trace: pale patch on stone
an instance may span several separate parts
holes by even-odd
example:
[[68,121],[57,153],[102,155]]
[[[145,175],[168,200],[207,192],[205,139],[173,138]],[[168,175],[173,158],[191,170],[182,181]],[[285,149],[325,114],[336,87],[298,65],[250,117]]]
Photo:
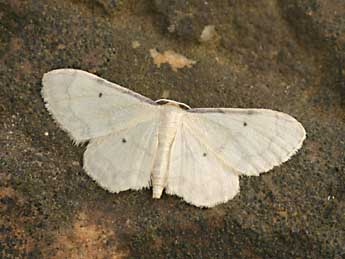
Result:
[[208,42],[214,40],[215,40],[219,37],[215,29],[215,26],[213,25],[208,25],[206,26],[205,26],[200,36],[200,42]]
[[132,48],[135,49],[140,47],[141,46],[140,42],[135,40],[135,41],[132,42]]
[[177,70],[186,67],[191,69],[192,65],[196,64],[196,61],[189,59],[182,55],[171,50],[164,51],[163,53],[159,53],[156,49],[150,49],[150,53],[154,63],[159,68],[161,64],[166,63],[168,63],[171,67],[173,71],[177,72]]

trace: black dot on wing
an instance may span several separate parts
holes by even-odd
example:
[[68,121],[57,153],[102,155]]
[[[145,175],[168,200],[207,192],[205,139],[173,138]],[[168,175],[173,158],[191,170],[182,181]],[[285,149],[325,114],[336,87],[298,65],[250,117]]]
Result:
[[122,143],[126,143],[128,141],[124,138],[122,138]]
[[103,94],[100,92],[98,96],[100,98],[101,98]]
[[207,155],[207,153],[203,153],[203,156],[206,157]]
[[246,127],[247,125],[246,121],[245,123],[244,121],[243,126]]

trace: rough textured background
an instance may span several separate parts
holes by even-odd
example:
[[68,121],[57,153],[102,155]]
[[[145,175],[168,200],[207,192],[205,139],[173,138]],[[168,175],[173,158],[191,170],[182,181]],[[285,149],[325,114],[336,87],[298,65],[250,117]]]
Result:
[[[344,0],[294,0],[222,1],[142,0],[138,1],[82,0],[0,0],[0,258],[123,258],[127,257],[158,258],[273,258],[343,258],[345,254],[345,5]],[[279,110],[295,116],[306,128],[308,137],[301,151],[285,164],[259,177],[241,177],[241,193],[231,201],[208,210],[197,209],[174,197],[164,195],[161,200],[151,200],[151,190],[133,191],[112,195],[98,187],[82,170],[82,154],[85,148],[73,146],[66,133],[57,127],[45,109],[40,94],[42,74],[52,69],[65,67],[82,68],[155,99],[169,93],[169,98],[185,102],[194,107],[261,107]],[[183,68],[174,73],[168,65],[155,66],[149,52],[152,47],[161,51],[172,50],[198,62],[190,68]],[[202,44],[198,40],[204,25],[216,25],[217,38]]]

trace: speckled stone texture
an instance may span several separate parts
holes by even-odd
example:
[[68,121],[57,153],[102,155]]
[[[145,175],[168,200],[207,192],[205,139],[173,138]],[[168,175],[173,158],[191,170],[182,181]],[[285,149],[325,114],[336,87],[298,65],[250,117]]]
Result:
[[[0,258],[341,258],[345,256],[345,36],[345,4],[343,0],[327,0],[189,1],[131,0],[127,1],[87,0],[0,0]],[[85,146],[74,146],[66,133],[55,124],[44,107],[40,92],[42,75],[49,70],[67,67],[80,68],[127,87],[153,99],[168,97],[196,107],[258,107],[274,109],[291,114],[305,125],[308,135],[302,150],[285,164],[259,177],[244,177],[240,179],[241,193],[232,200],[211,209],[198,209],[177,198],[165,195],[159,200],[151,199],[151,190],[129,191],[114,195],[103,190],[82,171],[82,156]],[[172,50],[196,61],[195,65],[174,71],[165,63],[159,68],[154,64],[149,51],[153,47],[159,51]],[[202,43],[198,40],[205,25],[214,25],[218,36],[214,41]]]

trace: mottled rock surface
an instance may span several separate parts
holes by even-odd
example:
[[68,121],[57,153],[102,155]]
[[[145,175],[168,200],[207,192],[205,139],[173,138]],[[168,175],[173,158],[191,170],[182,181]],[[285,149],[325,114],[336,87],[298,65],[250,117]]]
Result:
[[[345,60],[345,4],[343,0],[190,1],[172,0],[167,1],[51,0],[42,1],[26,0],[0,0],[0,258],[7,258],[232,258],[343,258],[345,254]],[[40,92],[42,75],[49,70],[66,67],[79,68],[95,73],[154,99],[164,96],[184,102],[194,107],[259,107],[275,109],[295,116],[306,128],[308,136],[301,151],[285,164],[259,177],[241,177],[241,193],[232,200],[209,210],[198,209],[187,204],[176,197],[164,195],[159,201],[151,199],[151,190],[131,191],[113,195],[100,188],[82,171],[82,156],[85,146],[74,146],[65,132],[58,128],[44,107]],[[153,62],[149,50],[154,48],[161,52],[172,50],[196,61],[195,65],[173,71],[167,63],[158,68]],[[199,43],[200,36],[206,25],[215,25],[217,40],[205,43]]]

